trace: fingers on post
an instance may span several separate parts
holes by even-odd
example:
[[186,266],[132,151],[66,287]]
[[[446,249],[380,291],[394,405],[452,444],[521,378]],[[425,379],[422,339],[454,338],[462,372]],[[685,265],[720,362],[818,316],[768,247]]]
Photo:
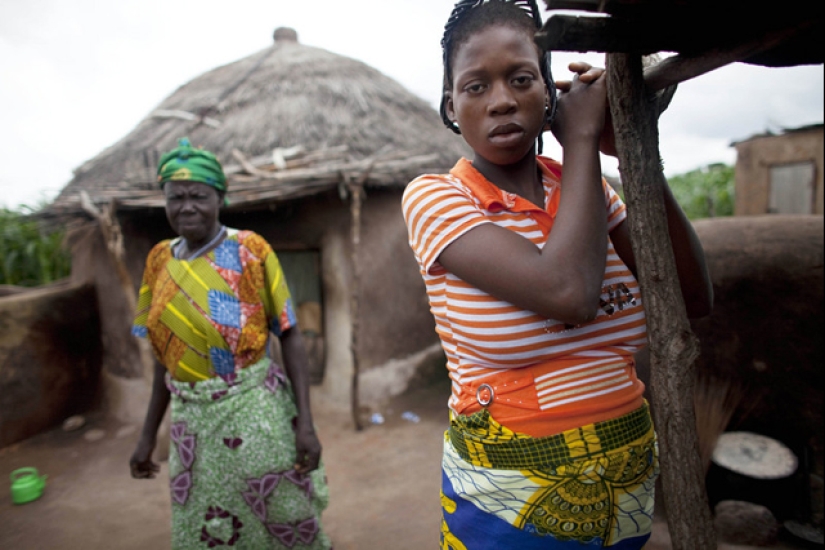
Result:
[[568,68],[571,72],[581,73],[586,71],[590,66],[589,64],[583,61],[576,61],[569,63]]
[[558,92],[563,93],[569,92],[572,82],[569,80],[559,80],[555,82],[555,86]]

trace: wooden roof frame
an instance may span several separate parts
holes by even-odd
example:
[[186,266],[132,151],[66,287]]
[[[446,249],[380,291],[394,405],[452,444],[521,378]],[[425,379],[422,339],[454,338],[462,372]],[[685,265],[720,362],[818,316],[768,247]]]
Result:
[[547,10],[580,10],[590,15],[551,14],[535,41],[549,51],[591,51],[607,53],[621,52],[645,55],[662,52],[677,52],[674,56],[647,70],[645,78],[649,90],[656,91],[735,62],[740,62],[769,67],[785,67],[822,63],[825,58],[825,27],[823,23],[824,3],[810,0],[784,0],[781,12],[754,10],[754,3],[738,0],[546,0]]

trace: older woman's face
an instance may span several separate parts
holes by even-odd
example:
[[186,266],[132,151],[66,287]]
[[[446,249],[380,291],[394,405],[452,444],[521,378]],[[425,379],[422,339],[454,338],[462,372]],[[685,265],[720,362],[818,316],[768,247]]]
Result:
[[206,241],[214,235],[219,224],[218,218],[221,201],[221,197],[217,190],[210,186],[199,182],[183,181],[169,181],[164,186],[164,191],[166,198],[166,212],[167,218],[173,230],[192,244],[200,243]]

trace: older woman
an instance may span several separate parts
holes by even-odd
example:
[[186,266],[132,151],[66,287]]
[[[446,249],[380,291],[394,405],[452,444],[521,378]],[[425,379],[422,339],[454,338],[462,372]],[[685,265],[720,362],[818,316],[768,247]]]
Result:
[[[150,459],[156,443],[157,431],[170,400],[172,404],[169,463],[172,504],[172,548],[235,546],[246,548],[329,548],[331,544],[320,528],[320,515],[328,500],[318,441],[311,416],[305,353],[288,288],[276,254],[262,237],[252,232],[226,228],[218,219],[227,188],[223,168],[211,152],[194,148],[183,138],[177,148],[161,156],[157,178],[165,194],[167,219],[179,237],[156,244],[147,258],[133,332],[150,340],[157,361],[151,398],[142,433],[129,465],[133,478],[153,478],[160,468]],[[285,372],[268,357],[270,332],[280,338]]]

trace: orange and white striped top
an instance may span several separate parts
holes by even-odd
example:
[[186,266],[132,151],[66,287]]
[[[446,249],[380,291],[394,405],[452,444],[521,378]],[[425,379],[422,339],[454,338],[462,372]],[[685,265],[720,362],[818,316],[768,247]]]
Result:
[[[619,416],[642,406],[643,383],[636,377],[633,354],[646,344],[645,314],[636,280],[609,242],[599,315],[591,322],[574,327],[518,307],[479,290],[445,270],[438,261],[439,255],[451,243],[480,224],[492,223],[515,232],[542,248],[547,241],[560,200],[562,164],[539,156],[545,195],[545,210],[514,194],[505,192],[487,180],[464,158],[448,174],[419,176],[406,187],[402,202],[410,243],[420,267],[452,381],[451,409],[460,414],[471,414],[492,400],[488,407],[494,418],[508,428],[537,437],[558,433],[578,426]],[[623,222],[626,216],[625,205],[609,185],[604,183],[609,232]]]

